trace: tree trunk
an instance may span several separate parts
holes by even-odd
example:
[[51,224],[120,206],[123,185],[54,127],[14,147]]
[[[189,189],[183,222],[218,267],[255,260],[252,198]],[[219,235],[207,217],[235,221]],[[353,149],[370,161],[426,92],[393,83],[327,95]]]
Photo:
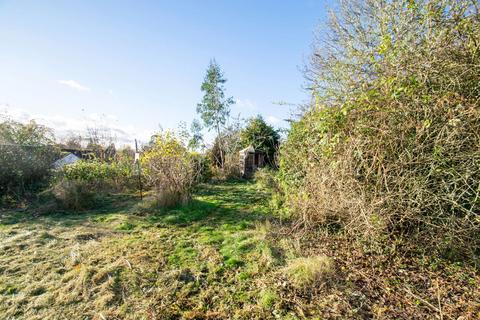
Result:
[[221,126],[217,125],[217,138],[219,142],[220,158],[220,163],[221,169],[224,169],[224,159],[223,142],[220,133],[220,127]]

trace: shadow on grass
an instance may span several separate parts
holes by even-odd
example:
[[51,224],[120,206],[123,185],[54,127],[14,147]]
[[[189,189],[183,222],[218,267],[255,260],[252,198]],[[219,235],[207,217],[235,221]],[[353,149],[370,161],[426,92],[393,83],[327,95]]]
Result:
[[59,206],[52,200],[39,204],[35,204],[23,209],[5,210],[0,210],[0,225],[13,225],[18,223],[37,224],[53,223],[65,226],[75,226],[93,218],[107,214],[123,213],[140,200],[140,196],[129,194],[112,194],[104,196],[100,196],[96,199],[92,209],[78,211],[65,209]]
[[63,210],[56,208],[47,214],[38,214],[41,208],[35,207],[19,210],[8,210],[0,211],[0,225],[13,225],[18,223],[55,225],[66,227],[73,227],[90,222],[106,222],[110,216],[114,216],[134,219],[136,221],[130,221],[128,230],[134,230],[136,222],[144,227],[155,227],[170,226],[199,228],[206,227],[216,227],[220,226],[224,229],[243,230],[253,225],[255,221],[265,220],[268,216],[265,204],[266,195],[256,189],[252,183],[246,182],[228,182],[221,184],[206,184],[200,185],[194,195],[193,199],[189,204],[175,207],[170,209],[154,208],[147,210],[145,216],[140,216],[133,214],[135,206],[142,202],[137,195],[127,194],[115,194],[99,198],[95,205],[95,209],[80,211]]

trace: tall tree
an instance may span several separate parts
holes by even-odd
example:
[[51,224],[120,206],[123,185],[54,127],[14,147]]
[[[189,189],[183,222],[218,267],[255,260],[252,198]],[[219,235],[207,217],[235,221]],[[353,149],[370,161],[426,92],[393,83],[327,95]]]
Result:
[[224,85],[227,81],[224,77],[223,73],[216,61],[213,58],[210,62],[204,81],[202,84],[201,89],[204,94],[202,102],[197,105],[197,111],[204,123],[204,124],[209,130],[214,129],[217,134],[217,138],[220,143],[220,157],[221,167],[223,167],[224,161],[223,140],[221,135],[221,131],[227,120],[230,113],[230,107],[234,102],[232,97],[225,98],[225,89]]

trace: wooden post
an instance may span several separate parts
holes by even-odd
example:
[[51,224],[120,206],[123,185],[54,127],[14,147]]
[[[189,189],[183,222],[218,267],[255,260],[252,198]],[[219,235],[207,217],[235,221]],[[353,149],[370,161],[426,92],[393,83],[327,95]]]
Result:
[[[143,200],[142,182],[141,179],[141,170],[139,156],[138,157],[138,159],[137,156],[134,158],[136,158],[135,161],[137,165],[138,177],[138,181],[139,185],[140,193],[141,200]],[[139,154],[137,140],[136,138],[135,141],[135,145],[136,155],[140,155]]]

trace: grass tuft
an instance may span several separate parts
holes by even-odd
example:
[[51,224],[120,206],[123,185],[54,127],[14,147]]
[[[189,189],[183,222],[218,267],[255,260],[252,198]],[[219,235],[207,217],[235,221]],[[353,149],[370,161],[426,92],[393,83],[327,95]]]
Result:
[[291,260],[286,267],[285,271],[290,281],[297,287],[307,287],[319,282],[327,280],[334,273],[332,260],[328,256],[319,255],[321,256],[304,257]]

